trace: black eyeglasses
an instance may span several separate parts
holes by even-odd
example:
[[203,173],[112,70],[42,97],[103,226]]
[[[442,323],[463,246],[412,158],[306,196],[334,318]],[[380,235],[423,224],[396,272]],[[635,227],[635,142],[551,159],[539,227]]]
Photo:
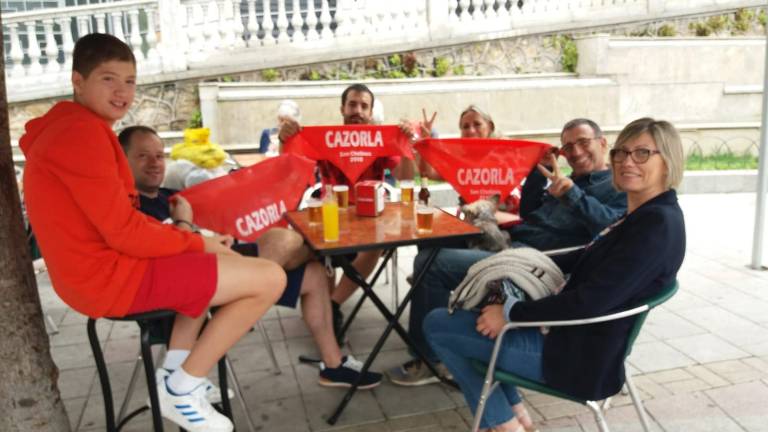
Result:
[[564,153],[569,153],[573,151],[574,147],[578,146],[578,147],[582,149],[587,149],[593,140],[600,137],[595,137],[593,138],[581,138],[573,142],[569,142],[561,147],[561,151]]
[[609,153],[611,161],[615,163],[620,163],[626,160],[629,155],[631,158],[636,164],[642,164],[646,163],[649,159],[651,155],[661,153],[657,150],[652,150],[643,148],[639,148],[631,151],[629,151],[622,149],[611,149]]

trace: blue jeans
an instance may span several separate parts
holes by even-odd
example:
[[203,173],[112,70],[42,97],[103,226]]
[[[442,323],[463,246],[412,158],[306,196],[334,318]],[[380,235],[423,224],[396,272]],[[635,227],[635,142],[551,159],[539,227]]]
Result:
[[[468,269],[476,262],[493,254],[492,252],[473,249],[441,249],[429,270],[424,276],[422,283],[413,295],[411,303],[408,332],[415,345],[425,354],[430,361],[437,362],[437,357],[427,342],[423,330],[423,323],[427,314],[434,309],[447,307],[450,292],[457,287],[466,275]],[[414,276],[420,273],[431,249],[421,249],[414,260]]]
[[[472,412],[476,412],[477,406],[482,390],[484,378],[471,365],[472,358],[489,363],[495,341],[475,331],[478,314],[459,309],[449,316],[447,309],[436,309],[428,314],[424,323],[424,331],[435,353],[452,374],[459,385]],[[496,368],[536,381],[544,382],[542,370],[542,354],[544,338],[538,328],[523,328],[506,332],[497,362]],[[489,428],[505,423],[514,417],[511,407],[522,401],[515,386],[502,383],[490,396],[487,401],[481,424],[482,428]]]

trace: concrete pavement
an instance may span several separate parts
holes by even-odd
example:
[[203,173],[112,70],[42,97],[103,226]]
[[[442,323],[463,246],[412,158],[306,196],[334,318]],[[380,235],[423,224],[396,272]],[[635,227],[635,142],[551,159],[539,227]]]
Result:
[[[656,431],[768,431],[768,272],[747,269],[751,252],[755,194],[681,195],[680,200],[686,215],[688,249],[680,275],[681,289],[676,297],[650,315],[629,360]],[[471,418],[460,393],[440,385],[406,389],[385,382],[375,390],[357,392],[335,428],[324,421],[343,395],[343,390],[322,388],[317,383],[317,368],[297,363],[298,354],[316,352],[308,332],[296,310],[273,308],[263,320],[283,373],[275,375],[258,331],[250,333],[229,353],[244,391],[248,408],[259,430],[270,431],[467,431]],[[58,334],[51,336],[52,354],[61,372],[59,385],[74,431],[104,430],[102,398],[85,331],[85,318],[65,306],[52,290],[45,272],[38,277],[43,308],[60,329]],[[116,400],[122,399],[138,350],[137,330],[132,323],[112,323],[101,320],[99,325]],[[531,392],[524,393],[529,407],[541,431],[597,431],[592,415],[582,406]],[[365,305],[350,331],[348,351],[363,359],[384,327],[384,321],[371,305]],[[637,431],[642,429],[627,397],[616,397],[608,414],[608,422],[614,431]],[[380,372],[407,359],[403,343],[395,336],[390,337],[374,366]],[[400,250],[400,286],[405,287],[415,250],[411,248]],[[152,429],[148,414],[139,416],[124,430],[139,431]],[[141,382],[133,398],[132,407],[140,406],[146,398],[145,385]],[[238,430],[246,430],[241,410],[234,402]],[[391,288],[383,283],[376,288],[384,299],[391,299]]]

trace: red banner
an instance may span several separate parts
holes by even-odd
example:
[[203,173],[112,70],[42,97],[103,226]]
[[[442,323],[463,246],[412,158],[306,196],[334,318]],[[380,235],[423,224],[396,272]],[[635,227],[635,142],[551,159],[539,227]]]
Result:
[[409,138],[396,126],[350,125],[340,126],[311,126],[303,127],[301,131],[286,141],[284,148],[284,152],[297,154],[311,159],[328,161],[341,170],[353,184],[367,168],[378,158],[390,156],[403,156],[413,159],[413,155],[409,144]]
[[221,234],[229,234],[243,241],[254,241],[269,228],[275,226],[286,226],[282,214],[297,208],[306,188],[314,183],[314,161],[294,155],[283,155],[267,159],[250,167],[240,169],[229,174],[191,187],[180,192],[190,203],[194,211],[194,224]]
[[454,139],[425,139],[416,143],[415,147],[423,159],[433,167],[446,181],[450,183],[467,203],[499,194],[502,201],[522,182],[549,148],[550,144],[520,140],[464,138]]

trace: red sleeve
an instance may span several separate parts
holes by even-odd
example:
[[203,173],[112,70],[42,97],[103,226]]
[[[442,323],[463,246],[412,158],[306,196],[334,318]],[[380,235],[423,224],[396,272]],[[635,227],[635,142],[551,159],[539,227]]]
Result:
[[97,130],[92,122],[80,122],[73,125],[62,134],[59,141],[77,143],[77,152],[70,151],[73,146],[57,145],[49,146],[45,155],[47,169],[56,175],[70,192],[74,201],[85,217],[97,230],[109,247],[127,255],[141,258],[173,255],[188,251],[202,251],[204,246],[201,236],[153,221],[133,207],[120,172],[127,170],[127,163],[124,158],[118,155],[109,135],[100,126]]

